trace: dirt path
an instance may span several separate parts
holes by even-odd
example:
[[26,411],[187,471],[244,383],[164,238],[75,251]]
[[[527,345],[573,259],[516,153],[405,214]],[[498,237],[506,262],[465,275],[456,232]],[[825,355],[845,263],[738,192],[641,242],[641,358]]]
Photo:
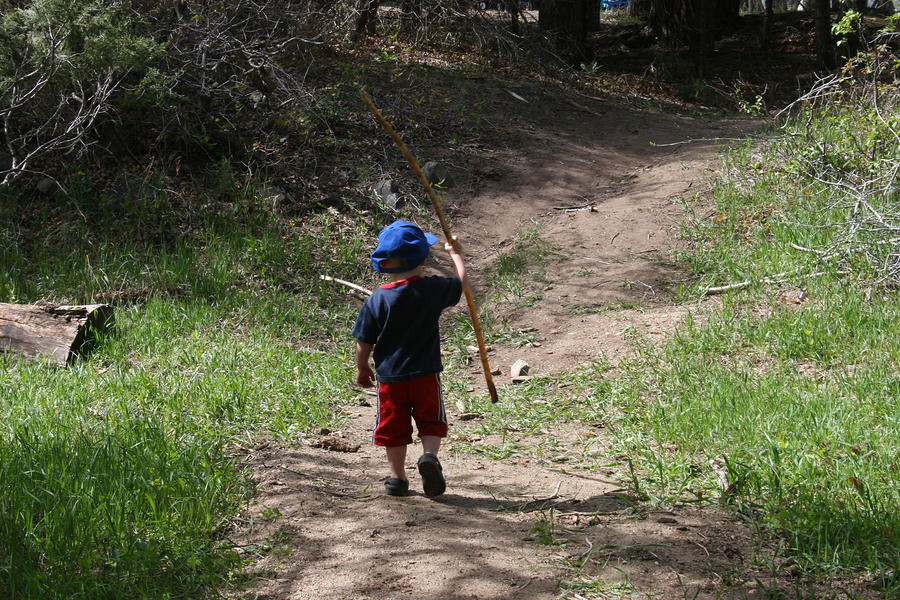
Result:
[[[616,597],[669,598],[756,597],[764,592],[747,566],[752,554],[748,532],[730,516],[711,510],[662,513],[627,498],[611,471],[606,474],[525,460],[497,462],[457,452],[444,454],[449,492],[435,501],[416,493],[401,499],[384,496],[380,482],[385,472],[382,452],[369,444],[372,407],[349,407],[347,428],[330,434],[349,446],[361,445],[357,452],[335,452],[319,448],[260,448],[245,459],[261,491],[238,542],[259,559],[251,570],[260,577],[251,595],[260,599],[535,599]],[[484,93],[493,110],[487,119],[498,135],[476,164],[450,162],[460,181],[446,197],[456,230],[466,244],[480,296],[487,292],[494,263],[527,227],[555,249],[537,302],[499,306],[511,328],[527,327],[540,343],[520,348],[496,346],[491,364],[503,371],[497,382],[504,385],[511,361],[523,357],[541,373],[563,370],[602,356],[614,362],[630,351],[622,332],[628,327],[659,339],[682,319],[689,308],[670,304],[667,289],[684,276],[670,262],[682,213],[676,199],[704,186],[713,152],[712,145],[656,146],[690,138],[723,136],[723,124],[635,111],[582,99],[591,112],[580,110],[539,88],[519,85],[513,91],[531,100],[527,105],[508,94],[509,85],[498,82]],[[568,427],[547,422],[548,436],[572,434]],[[419,449],[413,446],[408,460],[413,464]],[[411,487],[421,489],[415,475]]]

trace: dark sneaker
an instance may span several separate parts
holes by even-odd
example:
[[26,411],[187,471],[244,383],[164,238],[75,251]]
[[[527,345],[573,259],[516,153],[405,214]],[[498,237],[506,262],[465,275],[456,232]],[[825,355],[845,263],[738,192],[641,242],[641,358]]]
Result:
[[419,472],[422,478],[424,494],[429,497],[435,497],[445,493],[446,485],[442,472],[442,467],[440,461],[434,454],[426,453],[420,457],[417,464]]
[[409,484],[408,480],[393,477],[389,477],[384,480],[384,486],[387,494],[393,496],[405,496],[408,494]]

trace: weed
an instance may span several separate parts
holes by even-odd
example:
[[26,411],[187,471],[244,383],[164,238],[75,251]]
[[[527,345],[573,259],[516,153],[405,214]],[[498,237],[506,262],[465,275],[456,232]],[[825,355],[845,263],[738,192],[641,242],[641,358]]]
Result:
[[548,511],[541,511],[537,519],[530,529],[530,533],[527,539],[541,545],[557,546],[568,544],[569,540],[564,538],[558,537],[555,522],[553,508]]

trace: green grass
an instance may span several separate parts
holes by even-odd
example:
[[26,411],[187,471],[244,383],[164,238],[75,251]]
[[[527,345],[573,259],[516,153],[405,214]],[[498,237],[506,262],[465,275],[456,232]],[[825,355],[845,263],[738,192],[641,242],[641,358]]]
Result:
[[497,299],[507,302],[530,306],[541,299],[541,295],[534,290],[534,284],[544,282],[546,277],[546,267],[542,262],[559,251],[552,244],[540,238],[538,226],[532,225],[517,234],[508,248],[499,254],[497,262],[497,270],[492,286],[497,295]]
[[[900,448],[897,432],[900,428],[900,377],[895,366],[900,355],[898,343],[885,341],[883,325],[900,323],[900,302],[859,312],[852,300],[858,295],[839,286],[830,293],[847,302],[767,318],[755,317],[751,309],[727,308],[704,325],[688,324],[662,349],[645,351],[641,359],[629,364],[613,396],[623,416],[620,443],[641,469],[641,485],[661,501],[719,498],[754,514],[788,539],[793,553],[808,565],[834,570],[844,567],[895,568],[900,530],[900,478],[895,467]],[[719,489],[718,470],[726,473],[728,494]],[[839,326],[847,335],[828,335],[828,328]]]
[[[632,458],[633,485],[653,500],[665,502],[720,500],[758,521],[786,542],[789,554],[802,566],[813,571],[869,571],[888,589],[896,589],[900,555],[900,341],[900,300],[894,288],[873,283],[880,276],[857,249],[871,239],[866,232],[838,245],[848,234],[840,225],[853,217],[853,198],[842,198],[844,191],[804,177],[814,167],[833,174],[837,160],[845,181],[862,178],[885,157],[898,156],[897,140],[872,132],[871,104],[850,102],[807,113],[787,126],[788,137],[733,152],[725,164],[731,174],[714,189],[714,217],[695,220],[685,230],[695,247],[680,258],[699,277],[696,284],[681,291],[689,299],[706,287],[750,279],[752,286],[726,295],[722,307],[705,319],[689,319],[662,347],[643,346],[640,357],[626,364],[611,394],[618,416],[615,431],[619,450]],[[897,214],[897,195],[889,193],[866,198],[877,210]],[[778,289],[796,286],[805,290],[806,297],[798,307],[778,301]],[[852,248],[828,260],[790,245],[817,249]],[[782,272],[797,274],[773,285],[761,280]],[[884,108],[887,122],[897,122],[897,107]]]
[[[83,188],[77,196],[40,203],[9,196],[2,202],[0,240],[0,301],[29,302],[39,299],[77,303],[105,297],[119,298],[115,326],[86,357],[63,369],[0,355],[0,579],[0,596],[13,598],[196,598],[229,581],[240,562],[224,538],[232,517],[253,493],[234,461],[242,447],[262,437],[290,443],[311,429],[337,424],[336,406],[352,396],[348,333],[355,305],[318,280],[318,273],[360,279],[365,262],[359,259],[366,229],[325,214],[294,221],[267,215],[252,189],[235,189],[220,201],[210,200],[210,213],[188,230],[172,209],[130,206],[117,220],[109,218],[109,208]],[[37,224],[44,226],[45,233],[22,231]],[[131,203],[156,202],[149,196]]]

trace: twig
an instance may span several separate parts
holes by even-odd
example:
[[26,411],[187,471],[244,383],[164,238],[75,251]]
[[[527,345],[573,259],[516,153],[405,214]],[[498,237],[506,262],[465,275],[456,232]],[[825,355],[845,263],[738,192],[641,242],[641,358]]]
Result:
[[[755,283],[769,284],[778,283],[795,276],[800,276],[804,278],[810,278],[820,276],[829,273],[826,271],[819,271],[814,273],[804,274],[795,274],[787,272],[783,272],[772,276],[761,279],[757,281],[751,280],[747,280],[740,282],[726,285],[707,288],[704,293],[707,295],[712,295],[727,291],[743,288]],[[849,271],[839,269],[838,274],[847,274]]]
[[711,287],[706,289],[704,293],[707,295],[713,295],[727,291],[738,289],[751,285],[754,282],[751,280],[746,280],[741,282],[720,286]]
[[536,579],[532,575],[526,583],[518,587],[515,591],[519,591],[523,590],[527,587]]
[[557,517],[572,516],[601,516],[618,514],[622,509],[610,511],[583,511],[561,512],[556,512]]
[[534,502],[538,502],[551,500],[559,497],[559,491],[561,487],[562,481],[560,480],[557,485],[555,491],[551,495],[544,497],[532,497]]
[[597,112],[573,100],[567,98],[566,101],[573,106],[578,109],[598,117],[605,118],[605,114]]
[[579,210],[583,210],[589,208],[593,208],[595,205],[594,201],[586,204],[571,206],[552,206],[553,210],[574,211]]
[[740,138],[726,137],[717,137],[713,138],[691,138],[686,140],[664,144],[652,143],[653,146],[658,147],[668,147],[688,144],[698,142],[725,141],[747,141],[755,138],[747,137]]
[[588,546],[588,549],[580,555],[579,554],[578,561],[584,561],[593,553],[594,547],[591,541],[588,537],[585,537],[585,540]]
[[709,552],[704,546],[699,543],[695,541],[691,540],[691,542],[699,547],[706,553],[707,557],[710,557],[710,553]]
[[363,293],[369,296],[373,292],[357,284],[340,279],[325,275],[320,275],[320,280],[332,281],[346,286]]
[[824,255],[828,253],[826,251],[819,250],[803,247],[793,243],[788,244],[796,250],[813,253],[820,255]]

